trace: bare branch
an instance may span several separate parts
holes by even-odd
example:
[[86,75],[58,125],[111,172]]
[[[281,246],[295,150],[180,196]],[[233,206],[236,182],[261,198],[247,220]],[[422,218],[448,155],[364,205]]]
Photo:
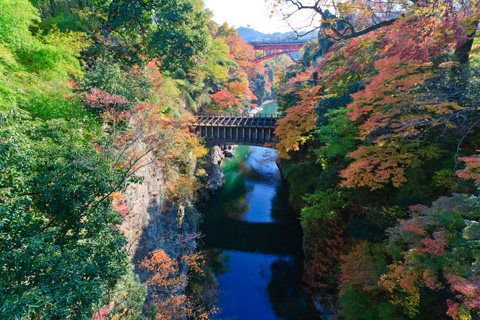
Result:
[[[336,41],[345,40],[358,37],[392,24],[399,18],[397,17],[391,18],[387,20],[377,21],[381,19],[374,13],[372,17],[373,24],[360,30],[356,30],[353,24],[349,21],[345,19],[338,20],[336,19],[329,19],[320,5],[321,0],[317,0],[314,5],[304,5],[301,1],[295,0],[285,0],[285,3],[292,5],[296,10],[283,16],[286,21],[296,13],[300,11],[310,10],[319,15],[323,24],[325,24],[332,33],[328,37]],[[340,22],[347,25],[348,32],[345,30],[340,30],[335,25]],[[387,4],[390,8],[391,2],[389,1],[375,1],[372,3],[381,4]],[[337,12],[338,11],[335,1],[329,6],[333,6]],[[290,28],[295,31],[291,24],[287,21]],[[417,0],[412,0],[412,4]]]

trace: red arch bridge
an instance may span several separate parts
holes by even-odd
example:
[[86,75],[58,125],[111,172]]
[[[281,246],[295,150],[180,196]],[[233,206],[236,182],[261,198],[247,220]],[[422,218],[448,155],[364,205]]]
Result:
[[257,58],[252,62],[257,63],[279,55],[291,53],[295,52],[299,52],[303,45],[312,39],[304,39],[300,40],[291,40],[275,41],[271,40],[267,41],[250,41],[249,44],[253,46],[255,51],[262,51],[262,56]]

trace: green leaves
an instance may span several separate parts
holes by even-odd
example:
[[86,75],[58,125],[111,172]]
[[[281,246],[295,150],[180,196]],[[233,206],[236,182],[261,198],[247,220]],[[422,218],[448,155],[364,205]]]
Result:
[[29,29],[33,22],[39,20],[39,12],[32,6],[28,0],[11,0],[9,1],[2,1],[0,4],[0,12],[3,12],[0,16],[0,44],[7,44],[15,48],[31,44],[35,41]]
[[115,159],[107,152],[98,152],[86,138],[83,127],[77,123],[60,120],[45,122],[33,122],[12,113],[0,117],[0,218],[0,296],[5,297],[0,304],[0,317],[6,319],[28,317],[90,319],[93,303],[99,299],[107,288],[112,287],[125,272],[128,260],[125,248],[126,240],[117,227],[121,216],[110,208],[110,199],[98,203],[100,198],[109,193],[121,179],[122,170],[110,167]]
[[316,136],[316,140],[320,142],[321,146],[315,151],[320,157],[324,157],[330,159],[347,156],[349,152],[353,151],[358,144],[358,128],[352,125],[348,115],[349,110],[345,108],[336,108],[325,113],[324,115],[317,118],[317,123],[319,126],[315,132]]
[[317,190],[312,194],[305,196],[304,199],[308,205],[303,208],[301,212],[301,220],[303,225],[314,224],[318,221],[326,219],[333,219],[339,217],[338,211],[345,208],[349,205],[341,192],[333,189],[326,190]]
[[[411,207],[411,218],[407,220],[401,220],[397,226],[388,230],[389,238],[387,250],[397,261],[389,266],[390,271],[382,276],[380,284],[390,292],[394,304],[401,306],[409,305],[410,310],[414,313],[418,313],[420,306],[430,302],[430,292],[423,288],[441,292],[439,304],[443,309],[448,304],[447,314],[457,320],[458,305],[463,308],[468,318],[477,317],[480,313],[480,309],[478,305],[478,286],[472,284],[478,282],[478,275],[474,266],[478,265],[480,258],[478,244],[478,219],[480,215],[480,205],[477,197],[468,197],[464,195],[456,195],[449,198],[442,198],[436,201],[429,207],[419,205]],[[410,303],[412,295],[418,295],[418,301],[414,304]],[[431,308],[434,306],[424,306],[424,308]]]
[[156,5],[151,8],[155,11],[155,27],[148,44],[149,52],[154,56],[158,56],[162,62],[163,69],[173,72],[180,68],[187,70],[192,68],[208,47],[209,43],[209,39],[206,24],[206,19],[204,13],[195,8],[195,3],[191,0],[175,0],[173,1],[156,1]]

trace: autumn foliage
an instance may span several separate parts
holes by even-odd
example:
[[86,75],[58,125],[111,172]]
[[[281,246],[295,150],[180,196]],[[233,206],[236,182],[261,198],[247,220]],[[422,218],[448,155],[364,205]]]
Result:
[[380,284],[392,293],[393,303],[402,307],[405,313],[411,317],[419,313],[418,309],[424,294],[423,287],[433,291],[443,291],[445,298],[442,309],[447,309],[446,313],[454,319],[461,319],[468,314],[478,314],[480,310],[480,298],[479,277],[471,267],[472,263],[476,263],[478,250],[476,243],[479,237],[477,220],[480,216],[478,199],[461,196],[450,198],[443,198],[435,202],[432,207],[418,206],[411,207],[412,217],[408,220],[401,220],[398,226],[389,230],[391,235],[387,249],[397,261],[389,267],[389,272],[381,276]]
[[219,27],[214,37],[215,41],[222,43],[226,46],[224,53],[226,56],[222,58],[217,56],[211,58],[219,60],[223,58],[222,68],[227,69],[228,75],[228,80],[221,83],[217,83],[212,93],[210,93],[211,103],[203,107],[203,110],[209,112],[221,112],[234,113],[243,112],[245,108],[257,105],[264,100],[267,95],[273,93],[272,84],[274,80],[272,75],[280,70],[281,67],[275,63],[252,63],[255,59],[255,52],[253,47],[246,41],[238,35],[236,30],[225,23]]
[[[476,195],[480,178],[478,110],[480,101],[478,51],[470,51],[470,65],[458,57],[474,33],[469,25],[478,23],[478,15],[445,2],[434,2],[413,6],[384,26],[359,37],[330,44],[329,51],[318,59],[313,47],[306,47],[302,64],[290,69],[280,80],[279,103],[286,116],[278,122],[276,133],[280,140],[276,146],[285,164],[283,172],[291,184],[291,194],[297,206],[301,208],[301,221],[305,231],[306,263],[305,280],[318,296],[337,295],[342,314],[347,319],[476,319],[479,315],[479,279],[475,272],[480,251],[475,246],[478,218],[478,199],[470,194]],[[299,177],[294,170],[303,172]]]
[[89,93],[85,95],[85,103],[89,106],[103,118],[108,122],[116,122],[127,119],[131,116],[128,106],[129,106],[129,101],[125,97],[113,94],[113,95],[103,90],[93,88]]
[[212,100],[216,108],[217,108],[221,111],[227,111],[229,107],[235,109],[238,102],[238,98],[232,93],[226,89],[222,89],[216,93],[211,95]]
[[185,317],[195,317],[195,319],[208,319],[212,310],[206,310],[198,307],[192,299],[186,295],[185,288],[189,281],[189,272],[203,273],[202,264],[204,263],[202,257],[197,253],[192,253],[183,255],[175,259],[169,256],[164,250],[158,249],[153,252],[140,263],[141,268],[149,272],[150,276],[147,282],[151,288],[153,297],[152,308],[156,311],[155,319],[168,320],[179,319]]

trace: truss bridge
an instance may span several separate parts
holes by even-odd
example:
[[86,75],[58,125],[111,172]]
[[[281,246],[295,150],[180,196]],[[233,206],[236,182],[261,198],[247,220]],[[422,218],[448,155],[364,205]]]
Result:
[[193,125],[195,131],[204,139],[207,146],[224,145],[243,145],[262,146],[269,143],[273,143],[277,142],[277,138],[274,133],[277,124],[277,120],[280,118],[278,114],[267,114],[251,116],[247,115],[223,114],[218,114],[198,113],[194,115],[196,119]]

